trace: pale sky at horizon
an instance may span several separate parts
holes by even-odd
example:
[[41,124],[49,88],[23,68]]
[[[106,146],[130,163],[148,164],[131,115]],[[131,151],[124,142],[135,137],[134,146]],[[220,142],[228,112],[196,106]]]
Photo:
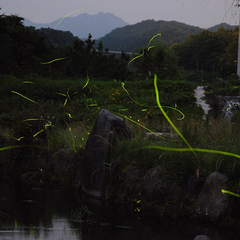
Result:
[[119,17],[129,24],[133,24],[149,19],[170,21],[172,20],[203,28],[208,28],[220,23],[225,22],[232,25],[239,25],[239,9],[235,6],[240,0],[123,0],[119,1],[115,0],[38,0],[0,0],[0,14],[16,14],[21,17],[26,18],[36,23],[48,23],[63,17],[72,12],[77,11],[69,16],[75,16],[83,13],[96,14],[100,11],[105,13],[110,12]]

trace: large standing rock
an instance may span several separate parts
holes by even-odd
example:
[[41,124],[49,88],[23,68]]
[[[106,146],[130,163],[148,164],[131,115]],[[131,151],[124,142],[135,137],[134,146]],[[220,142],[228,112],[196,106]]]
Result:
[[82,190],[84,193],[93,197],[104,197],[107,183],[108,180],[106,167],[106,163],[109,157],[111,146],[116,140],[121,140],[132,137],[132,132],[127,126],[123,118],[112,114],[109,111],[102,109],[99,114],[99,116],[91,132],[87,141],[85,150],[83,158],[83,167]]
[[204,184],[197,200],[196,206],[196,210],[197,212],[200,216],[204,216],[212,218],[217,218],[222,215],[226,214],[229,208],[230,204],[230,203],[229,199],[227,195],[222,193],[222,189],[227,189],[227,177],[224,175],[218,172],[214,172],[209,175]]
[[160,167],[155,167],[153,168],[148,170],[145,175],[144,177],[143,184],[143,193],[145,197],[146,198],[152,201],[157,201],[162,203],[166,202],[164,201],[178,192],[178,186],[176,182],[174,181],[172,177],[167,171]]

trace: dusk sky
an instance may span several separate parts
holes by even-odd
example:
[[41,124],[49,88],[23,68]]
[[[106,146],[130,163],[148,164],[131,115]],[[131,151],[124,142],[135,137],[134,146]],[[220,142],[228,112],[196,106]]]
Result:
[[149,19],[170,21],[173,20],[195,26],[207,28],[223,22],[233,25],[239,25],[239,8],[235,5],[240,1],[236,0],[0,0],[0,14],[16,14],[21,17],[25,17],[36,23],[48,23],[63,17],[70,13],[77,11],[69,16],[75,16],[84,13],[95,14],[101,11],[105,13],[110,12],[119,17],[129,24],[133,24]]

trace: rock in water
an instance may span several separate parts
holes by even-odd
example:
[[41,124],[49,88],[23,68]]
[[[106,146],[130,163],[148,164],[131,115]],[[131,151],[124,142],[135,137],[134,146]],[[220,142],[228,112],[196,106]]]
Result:
[[106,165],[110,154],[111,146],[115,144],[116,140],[121,140],[129,138],[133,135],[131,131],[127,126],[123,118],[115,115],[104,109],[102,109],[99,114],[99,115],[91,132],[87,141],[85,150],[83,158],[83,170],[82,187],[82,191],[89,196],[101,198],[105,196],[106,187],[108,180]]
[[229,209],[230,203],[229,199],[227,195],[222,193],[222,189],[227,189],[227,177],[219,172],[214,172],[209,175],[204,184],[197,200],[196,206],[196,210],[199,215],[199,216],[203,216],[211,218],[217,218],[227,213],[228,209]]

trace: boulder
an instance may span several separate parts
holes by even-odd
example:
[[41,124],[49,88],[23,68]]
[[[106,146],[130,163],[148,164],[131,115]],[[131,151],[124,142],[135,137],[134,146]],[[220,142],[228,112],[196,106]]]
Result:
[[125,187],[128,192],[132,192],[133,193],[140,189],[140,186],[142,182],[142,175],[140,169],[136,167],[132,166],[130,166],[127,170],[126,174],[125,175]]
[[194,240],[211,240],[211,238],[205,235],[199,235],[195,237]]
[[87,141],[83,157],[83,168],[82,187],[82,191],[89,196],[101,198],[105,197],[106,187],[108,180],[106,163],[107,163],[110,155],[111,147],[116,144],[117,140],[121,140],[129,138],[132,138],[133,135],[131,131],[127,126],[123,118],[115,115],[104,109],[103,108],[100,112],[98,117],[91,132]]
[[204,184],[198,197],[196,204],[196,212],[197,212],[199,216],[203,216],[211,218],[217,218],[221,216],[226,214],[228,210],[230,205],[230,201],[228,195],[222,193],[222,189],[227,189],[227,177],[219,172],[214,172],[209,175]]
[[148,170],[145,175],[144,177],[143,184],[143,194],[145,198],[150,200],[151,201],[155,201],[155,200],[161,203],[164,203],[167,198],[171,197],[178,192],[178,187],[177,183],[173,180],[172,176],[164,169],[160,167],[155,167],[153,168]]

